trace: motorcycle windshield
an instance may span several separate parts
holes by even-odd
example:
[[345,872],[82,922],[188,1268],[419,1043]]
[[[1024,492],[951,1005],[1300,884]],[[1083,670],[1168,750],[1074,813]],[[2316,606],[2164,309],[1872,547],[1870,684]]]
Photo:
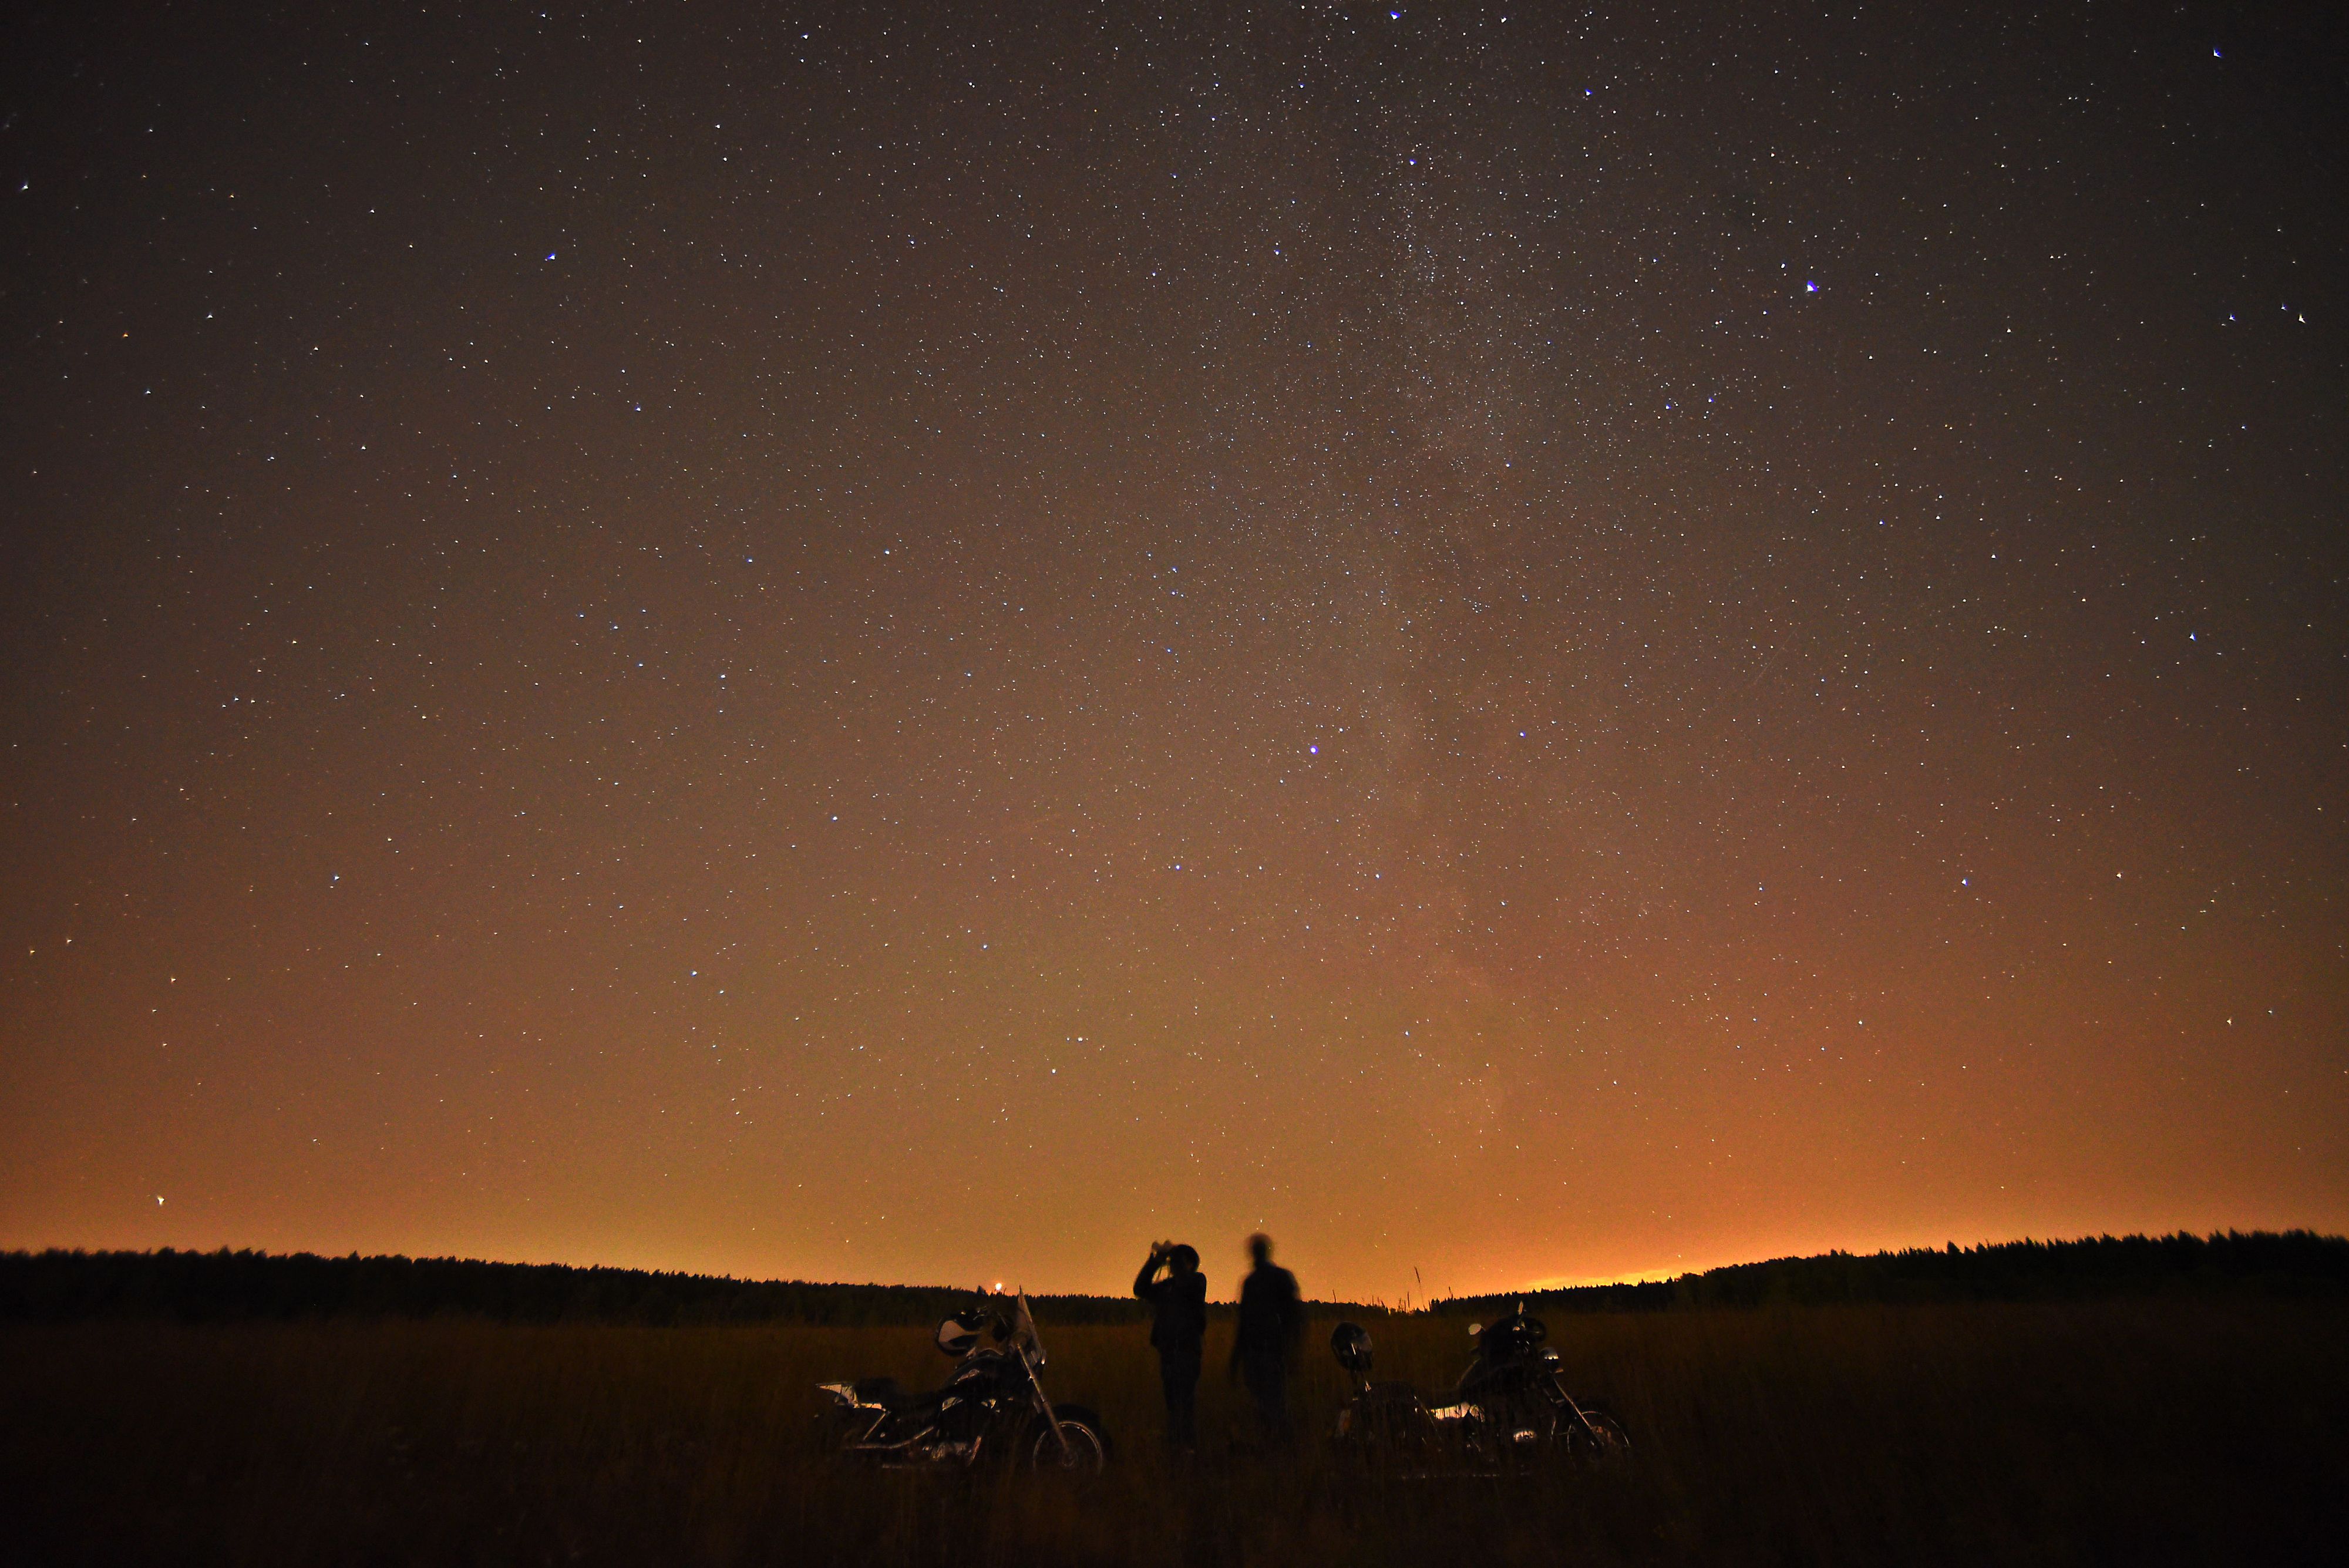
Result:
[[1027,1299],[1022,1292],[1017,1297],[1017,1306],[1012,1324],[1012,1342],[1022,1349],[1031,1366],[1040,1367],[1045,1364],[1046,1355],[1035,1326]]

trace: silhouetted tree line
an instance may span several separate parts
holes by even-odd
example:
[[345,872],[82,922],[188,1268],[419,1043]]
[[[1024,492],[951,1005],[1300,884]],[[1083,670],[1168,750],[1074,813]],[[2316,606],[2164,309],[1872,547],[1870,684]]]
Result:
[[[0,1320],[53,1322],[129,1316],[203,1323],[349,1316],[416,1318],[458,1314],[516,1323],[930,1324],[970,1303],[973,1291],[939,1287],[770,1282],[631,1270],[382,1256],[164,1251],[150,1252],[57,1251],[0,1253]],[[1731,1266],[1666,1281],[1448,1299],[1433,1303],[1437,1314],[1484,1316],[1519,1300],[1553,1313],[1878,1303],[2038,1301],[2174,1293],[2244,1293],[2294,1296],[2349,1294],[2349,1239],[2300,1231],[2013,1242],[1858,1255],[1839,1252]],[[1130,1298],[1061,1295],[1031,1298],[1039,1319],[1050,1324],[1139,1324],[1149,1309]],[[1351,1312],[1376,1311],[1351,1303],[1316,1303]]]
[[1511,1295],[1453,1298],[1433,1304],[1438,1313],[1475,1315],[1522,1300],[1554,1312],[1600,1312],[1847,1303],[2052,1301],[2123,1296],[2225,1293],[2303,1296],[2349,1294],[2349,1238],[2294,1231],[2087,1238],[2070,1241],[2026,1241],[1857,1255],[1840,1252],[1723,1267],[1663,1282],[1602,1285]]
[[[274,1255],[247,1251],[180,1251],[168,1249],[153,1252],[55,1251],[0,1253],[0,1320],[56,1322],[111,1317],[162,1318],[191,1323],[350,1316],[417,1318],[454,1314],[516,1323],[738,1324],[777,1322],[833,1325],[932,1324],[971,1303],[974,1291],[937,1287],[766,1282],[644,1271],[382,1256]],[[1137,1322],[1146,1311],[1139,1302],[1117,1298],[1043,1295],[1031,1300],[1040,1321],[1066,1324]]]

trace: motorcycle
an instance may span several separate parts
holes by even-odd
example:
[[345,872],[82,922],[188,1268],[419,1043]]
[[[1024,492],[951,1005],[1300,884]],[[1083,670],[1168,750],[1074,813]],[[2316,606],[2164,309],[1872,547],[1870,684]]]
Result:
[[1023,1293],[1016,1297],[1009,1317],[989,1302],[947,1318],[936,1330],[936,1344],[957,1363],[945,1385],[925,1395],[908,1394],[893,1376],[870,1377],[818,1386],[832,1401],[824,1412],[830,1440],[840,1452],[889,1468],[968,1469],[994,1461],[1017,1461],[1033,1469],[1095,1475],[1107,1467],[1111,1440],[1102,1419],[1086,1406],[1050,1403],[1038,1375],[1047,1359]]
[[1454,1468],[1485,1471],[1523,1467],[1545,1456],[1592,1466],[1620,1462],[1631,1447],[1619,1421],[1598,1407],[1577,1401],[1566,1388],[1559,1353],[1544,1345],[1547,1326],[1519,1307],[1489,1325],[1472,1324],[1469,1333],[1477,1345],[1469,1366],[1443,1403],[1431,1403],[1408,1382],[1371,1382],[1372,1347],[1368,1331],[1350,1322],[1339,1324],[1330,1337],[1333,1355],[1353,1380],[1353,1394],[1338,1416],[1336,1436],[1340,1447],[1364,1461],[1427,1473]]

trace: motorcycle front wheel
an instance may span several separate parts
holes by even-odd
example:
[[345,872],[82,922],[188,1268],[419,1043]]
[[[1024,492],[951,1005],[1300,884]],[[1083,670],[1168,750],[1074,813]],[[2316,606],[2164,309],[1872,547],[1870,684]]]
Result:
[[1052,1425],[1038,1422],[1026,1456],[1030,1469],[1081,1475],[1100,1475],[1106,1468],[1111,1447],[1105,1428],[1097,1415],[1083,1407],[1066,1405],[1055,1407],[1060,1436],[1057,1441]]
[[1630,1440],[1618,1419],[1599,1409],[1585,1407],[1583,1423],[1568,1426],[1568,1447],[1575,1461],[1592,1467],[1612,1467],[1627,1459],[1630,1451]]

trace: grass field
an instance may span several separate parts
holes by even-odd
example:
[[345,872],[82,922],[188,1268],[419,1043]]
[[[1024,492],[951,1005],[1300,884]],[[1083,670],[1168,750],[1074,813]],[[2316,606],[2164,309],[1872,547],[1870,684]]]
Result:
[[[841,1470],[812,1448],[815,1381],[877,1372],[927,1385],[945,1368],[920,1330],[498,1325],[458,1320],[191,1326],[119,1322],[0,1328],[0,1557],[13,1563],[2276,1563],[2327,1560],[2349,1519],[2349,1315],[2340,1304],[2192,1299],[2042,1305],[1857,1307],[1563,1316],[1551,1321],[1576,1388],[1618,1411],[1639,1448],[1624,1474],[1357,1486],[1314,1443],[1278,1465],[1234,1450],[1240,1401],[1211,1373],[1201,1401],[1206,1450],[1192,1471],[1172,1470],[1159,1444],[1154,1368],[1138,1327],[1044,1327],[1051,1393],[1101,1409],[1119,1443],[1118,1464],[1101,1482],[965,1480]],[[1468,1348],[1458,1322],[1419,1317],[1374,1321],[1381,1376],[1448,1383]],[[1299,1409],[1318,1435],[1340,1395],[1321,1323],[1309,1342]]]

